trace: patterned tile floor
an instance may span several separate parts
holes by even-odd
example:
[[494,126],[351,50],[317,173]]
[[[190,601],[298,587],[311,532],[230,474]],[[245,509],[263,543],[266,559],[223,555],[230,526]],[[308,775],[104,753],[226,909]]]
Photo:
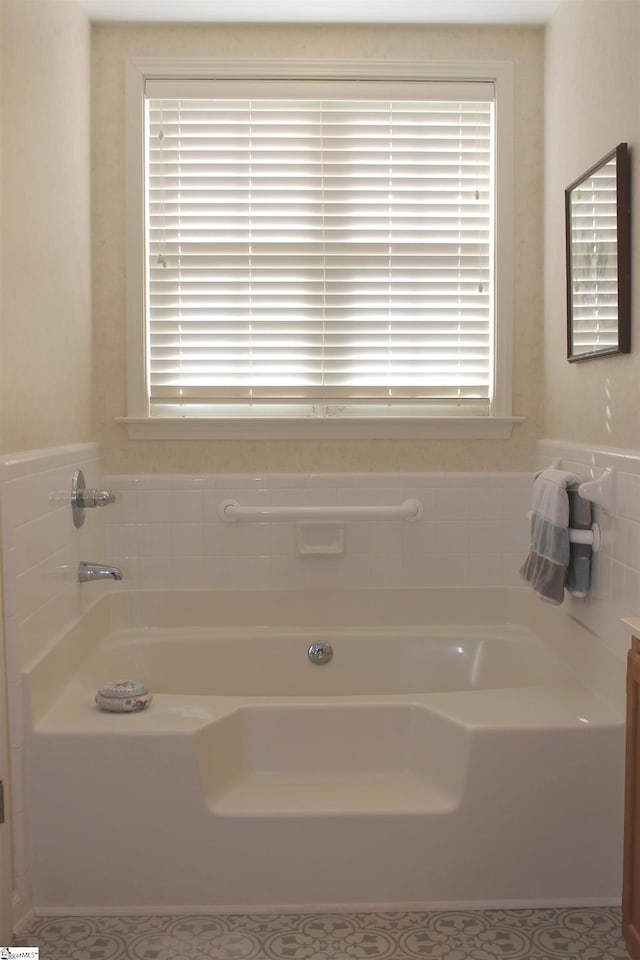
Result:
[[39,946],[41,960],[255,960],[452,960],[629,960],[620,935],[620,909],[603,907],[562,909],[376,913],[272,915],[84,917],[34,919],[15,946]]

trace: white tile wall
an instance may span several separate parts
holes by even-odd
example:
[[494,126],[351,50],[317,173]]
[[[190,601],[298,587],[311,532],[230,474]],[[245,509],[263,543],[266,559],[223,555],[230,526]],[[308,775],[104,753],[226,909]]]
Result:
[[[517,571],[526,554],[531,484],[531,474],[435,473],[426,474],[220,475],[192,476],[173,475],[106,476],[103,484],[116,493],[116,505],[105,513],[107,554],[124,570],[127,586],[154,587],[278,588],[291,587],[363,587],[498,585],[519,583]],[[244,505],[397,505],[410,496],[423,502],[423,517],[418,521],[351,521],[345,524],[345,552],[339,556],[299,556],[294,521],[228,523],[220,519],[220,502],[232,498]]]
[[[529,546],[526,513],[530,507],[532,475],[527,473],[432,473],[424,474],[225,475],[187,476],[111,476],[104,482],[118,493],[118,505],[106,515],[108,554],[124,568],[130,586],[170,588],[180,586],[229,588],[358,587],[521,585],[518,570]],[[556,441],[541,441],[538,447],[538,470],[560,457],[563,467],[586,479],[597,477],[606,466],[616,470],[614,515],[609,517],[598,507],[594,512],[604,534],[603,550],[593,558],[591,594],[584,601],[566,596],[566,610],[584,623],[622,658],[630,639],[621,617],[640,616],[640,455],[620,450],[597,449]],[[232,497],[244,505],[333,504],[340,505],[397,503],[414,496],[424,503],[421,521],[347,522],[344,556],[298,556],[294,522],[228,523],[220,520],[219,502]]]
[[575,473],[586,480],[600,477],[604,469],[611,468],[615,471],[614,488],[614,506],[612,516],[597,505],[594,509],[594,518],[600,525],[603,535],[602,550],[593,558],[591,588],[587,598],[577,599],[567,596],[565,602],[570,613],[595,633],[620,657],[625,657],[630,641],[629,629],[622,623],[622,618],[640,617],[640,453],[611,449],[596,449],[581,445],[557,441],[541,441],[538,445],[537,457],[539,470],[548,465],[556,458],[560,458],[562,468]]
[[9,655],[12,660],[10,674],[15,681],[20,670],[33,658],[38,656],[77,618],[94,598],[98,584],[79,585],[76,575],[78,560],[102,560],[105,548],[101,509],[87,511],[85,525],[78,530],[73,523],[70,502],[72,473],[77,466],[82,469],[88,486],[100,485],[100,463],[97,444],[83,444],[0,459],[0,475],[5,621]]

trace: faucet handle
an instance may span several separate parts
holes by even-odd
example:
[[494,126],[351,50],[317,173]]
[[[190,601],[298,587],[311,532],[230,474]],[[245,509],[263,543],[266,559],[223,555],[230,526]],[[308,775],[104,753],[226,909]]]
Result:
[[74,525],[78,528],[84,523],[84,510],[87,508],[93,508],[99,506],[104,506],[115,501],[115,497],[107,491],[90,488],[85,488],[85,480],[82,470],[76,468],[72,478],[71,501],[72,512]]
[[88,489],[80,489],[76,491],[76,503],[81,508],[88,508],[102,506],[115,502],[115,496],[107,491],[90,488]]

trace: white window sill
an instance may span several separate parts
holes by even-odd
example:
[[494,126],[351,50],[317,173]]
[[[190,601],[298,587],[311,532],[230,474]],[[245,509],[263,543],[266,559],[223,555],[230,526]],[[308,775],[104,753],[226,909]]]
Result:
[[264,440],[285,439],[317,440],[326,439],[509,439],[514,423],[523,422],[523,417],[415,417],[377,417],[312,418],[304,417],[223,418],[195,417],[115,418],[127,429],[130,440],[260,439]]

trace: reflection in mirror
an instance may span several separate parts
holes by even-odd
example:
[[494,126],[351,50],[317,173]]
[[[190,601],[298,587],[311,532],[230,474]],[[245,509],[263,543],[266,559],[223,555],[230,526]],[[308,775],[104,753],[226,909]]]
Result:
[[586,172],[565,190],[568,325],[567,330],[568,360],[573,361],[630,351],[630,245],[629,172],[627,144],[623,143]]

